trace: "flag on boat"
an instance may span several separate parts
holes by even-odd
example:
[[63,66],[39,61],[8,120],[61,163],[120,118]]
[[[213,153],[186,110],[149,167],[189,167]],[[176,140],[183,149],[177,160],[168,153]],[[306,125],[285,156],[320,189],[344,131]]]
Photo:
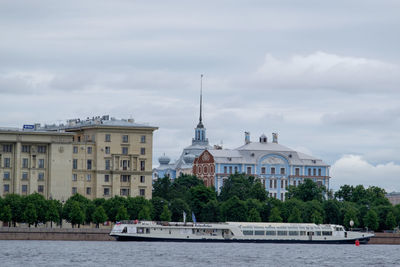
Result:
[[117,220],[116,225],[120,225],[122,223],[118,221]]
[[187,212],[183,211],[183,222],[186,223],[186,213]]
[[192,212],[192,219],[195,224],[197,222],[196,219],[194,212]]

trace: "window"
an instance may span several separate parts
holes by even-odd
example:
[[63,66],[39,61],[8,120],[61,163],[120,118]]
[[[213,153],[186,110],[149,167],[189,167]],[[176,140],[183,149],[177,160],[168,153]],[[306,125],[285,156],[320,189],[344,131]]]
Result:
[[273,180],[270,180],[270,186],[268,187],[273,188]]
[[311,169],[308,169],[308,176],[311,176]]
[[224,173],[227,173],[227,166],[224,166]]
[[9,193],[9,184],[4,184],[3,188],[4,190],[3,189],[4,193]]
[[110,170],[110,160],[108,159],[106,160],[105,161],[105,168],[106,170]]
[[110,154],[110,148],[111,147],[107,146],[105,148],[105,154]]
[[73,159],[73,169],[77,169],[78,161],[77,159]]
[[267,168],[263,167],[261,169],[261,174],[265,174],[266,173],[266,169]]
[[38,185],[38,193],[43,193],[44,191],[44,186],[42,185]]
[[3,152],[12,152],[12,145],[8,144],[7,145],[3,145]]
[[296,181],[293,181],[293,185],[296,186]]
[[109,176],[107,173],[104,177],[104,182],[109,182]]
[[45,163],[44,165],[44,159],[39,159],[38,162],[38,168],[44,168]]
[[316,169],[313,169],[313,176],[316,176]]
[[281,174],[285,174],[285,168],[281,168],[280,171]]
[[271,167],[271,174],[275,174],[275,167]]
[[140,181],[141,183],[145,183],[145,176],[140,176]]
[[247,174],[250,175],[252,170],[252,168],[251,167],[247,167]]
[[23,158],[22,161],[22,168],[28,168],[28,158]]
[[142,155],[145,155],[145,148],[142,147],[140,151],[141,156]]
[[38,174],[38,181],[43,181],[44,179],[44,174],[45,173],[41,172],[39,173]]
[[287,188],[288,184],[288,180],[285,180],[285,188]]
[[40,153],[46,153],[46,146],[38,146],[37,148],[37,152]]
[[4,180],[9,180],[10,178],[10,172],[4,172],[3,175]]
[[72,187],[72,194],[76,194],[77,192],[77,187]]
[[27,172],[23,172],[22,175],[22,180],[27,180],[28,178],[28,173]]
[[103,192],[104,196],[109,196],[110,194],[110,188],[104,188],[103,190],[104,194]]
[[122,153],[123,155],[127,155],[128,153],[128,147],[122,147]]
[[72,177],[72,181],[77,181],[77,174],[73,174]]
[[75,146],[73,148],[73,153],[76,154],[78,153],[78,148],[79,147]]
[[143,161],[140,161],[140,169],[141,171],[145,171],[145,161],[141,160]]
[[21,152],[25,153],[29,153],[30,151],[30,146],[28,145],[22,145]]
[[77,138],[78,142],[81,142],[81,136],[78,136]]
[[109,134],[105,134],[105,142],[111,142],[111,135]]
[[128,143],[129,139],[128,135],[122,135],[122,142],[124,143]]
[[89,183],[91,180],[91,174],[87,174],[86,177],[86,179]]
[[[274,188],[277,188],[277,180],[275,178],[274,183]],[[275,197],[276,197],[276,196],[275,195]]]
[[146,143],[146,137],[147,136],[143,135],[141,137],[141,143]]
[[238,167],[236,166],[234,168],[236,174],[238,171]]
[[28,189],[28,186],[26,185],[22,185],[21,188],[22,193],[27,193]]
[[281,193],[281,198],[279,199],[283,201],[284,199],[284,195],[285,194]]
[[282,180],[280,181],[281,185],[281,188],[284,188],[284,180]]
[[322,176],[321,173],[321,169],[318,169],[318,176]]
[[229,173],[232,174],[232,166],[229,166]]
[[128,169],[130,165],[130,161],[128,160],[123,160],[119,163],[121,163],[121,166],[123,170],[128,170]]
[[88,154],[92,154],[92,147],[87,147],[87,152]]
[[87,170],[91,170],[92,168],[92,160],[87,160]]
[[141,196],[145,196],[145,189],[140,189],[139,192],[140,197]]
[[10,168],[10,164],[11,166],[10,162],[10,158],[4,158],[4,168]]
[[86,189],[86,193],[87,195],[91,195],[91,187],[87,187]]
[[122,182],[130,182],[130,175],[121,175],[120,180]]
[[120,191],[120,195],[123,196],[129,196],[129,189],[125,188],[122,188]]
[[298,176],[300,175],[300,169],[299,168],[295,168],[295,175]]

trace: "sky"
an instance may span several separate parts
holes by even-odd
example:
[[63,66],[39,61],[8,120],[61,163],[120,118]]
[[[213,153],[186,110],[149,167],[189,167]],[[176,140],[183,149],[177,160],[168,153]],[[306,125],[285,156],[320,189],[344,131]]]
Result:
[[224,148],[235,148],[244,144],[244,131],[250,131],[252,142],[264,133],[272,140],[271,132],[279,133],[279,143],[322,159],[331,165],[331,188],[336,189],[345,184],[383,187],[387,192],[400,191],[400,21],[398,0],[342,0],[332,1],[310,0],[247,0],[159,1],[109,0],[63,1],[41,0],[0,0],[0,126],[20,127],[28,123],[61,123],[68,119],[89,117],[108,114],[118,118],[134,118],[136,122],[145,122],[160,128],[154,134],[153,165],[158,166],[158,157],[165,153],[173,160],[178,158],[183,148],[190,145],[199,116],[200,74],[204,74],[203,85],[203,120],[210,144],[223,144]]

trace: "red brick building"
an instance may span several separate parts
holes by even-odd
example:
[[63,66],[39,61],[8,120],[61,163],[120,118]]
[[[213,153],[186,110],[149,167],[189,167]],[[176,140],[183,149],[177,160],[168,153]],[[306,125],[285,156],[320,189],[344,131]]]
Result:
[[205,150],[201,155],[194,160],[193,167],[193,174],[203,181],[206,186],[215,186],[215,163],[214,158],[210,153],[209,151]]

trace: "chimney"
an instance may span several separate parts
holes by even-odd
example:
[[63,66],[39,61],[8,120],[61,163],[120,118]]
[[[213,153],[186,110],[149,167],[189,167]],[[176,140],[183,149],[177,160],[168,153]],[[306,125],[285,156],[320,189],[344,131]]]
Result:
[[278,133],[272,133],[273,139],[273,143],[278,143]]
[[249,144],[251,142],[250,139],[250,132],[245,132],[245,144]]

